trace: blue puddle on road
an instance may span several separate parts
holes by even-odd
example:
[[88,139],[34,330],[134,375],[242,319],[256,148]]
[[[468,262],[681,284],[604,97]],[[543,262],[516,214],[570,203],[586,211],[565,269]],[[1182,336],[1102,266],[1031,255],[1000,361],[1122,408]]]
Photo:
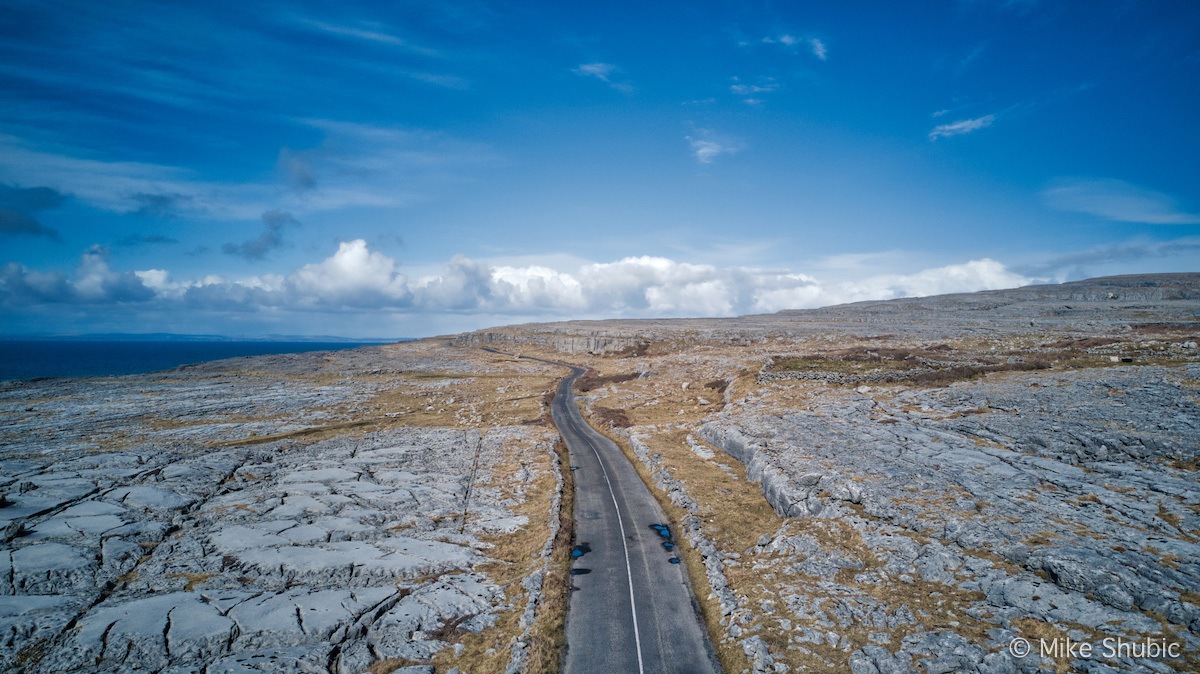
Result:
[[650,528],[654,530],[659,536],[666,540],[662,541],[661,545],[668,553],[672,555],[667,561],[671,564],[679,564],[681,561],[679,557],[674,555],[673,551],[676,546],[673,540],[671,531],[669,526],[665,524],[649,524]]
[[[592,550],[589,543],[584,542],[576,545],[572,548],[570,555],[573,562],[578,560]],[[588,568],[573,568],[569,571],[571,576],[584,575],[592,573],[592,569]]]

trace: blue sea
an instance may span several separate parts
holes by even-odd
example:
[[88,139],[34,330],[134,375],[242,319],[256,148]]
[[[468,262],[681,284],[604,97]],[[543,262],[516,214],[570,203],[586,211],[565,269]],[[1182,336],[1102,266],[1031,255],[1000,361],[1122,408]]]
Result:
[[20,380],[45,377],[106,376],[142,373],[173,368],[182,365],[235,357],[344,349],[364,346],[361,342],[208,341],[116,341],[55,339],[51,340],[0,340],[0,380]]

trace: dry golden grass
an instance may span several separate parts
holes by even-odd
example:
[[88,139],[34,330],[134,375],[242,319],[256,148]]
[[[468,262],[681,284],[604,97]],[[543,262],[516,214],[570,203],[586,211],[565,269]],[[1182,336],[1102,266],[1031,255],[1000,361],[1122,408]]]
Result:
[[189,592],[193,591],[198,584],[201,584],[218,575],[213,573],[172,573],[165,576],[170,579],[183,578],[188,579],[183,591]]
[[[287,440],[319,441],[335,437],[356,437],[375,431],[401,427],[483,428],[519,424],[548,424],[541,396],[563,373],[558,369],[476,349],[451,347],[432,341],[404,343],[382,347],[384,351],[397,354],[401,362],[426,353],[432,358],[442,358],[455,365],[452,370],[436,371],[421,370],[375,373],[349,371],[337,353],[325,355],[308,373],[282,373],[261,368],[257,363],[249,363],[246,370],[233,370],[205,379],[250,379],[290,387],[345,386],[372,391],[368,400],[328,406],[317,406],[295,413],[273,416],[230,414],[227,410],[205,415],[176,418],[145,415],[127,428],[95,433],[92,439],[99,444],[99,451],[113,451],[146,442],[157,432],[230,424],[273,423],[282,426],[303,426],[291,430],[238,437],[227,437],[237,430],[220,429],[221,439],[208,443],[212,446],[237,447]],[[314,412],[329,421],[318,425],[311,424]]]
[[[1012,627],[1015,632],[1030,642],[1034,649],[1034,653],[1038,652],[1040,642],[1063,642],[1067,637],[1067,631],[1052,623],[1032,618],[1019,618],[1012,621]],[[1065,656],[1054,658],[1054,674],[1069,674],[1072,670],[1070,664],[1070,658]]]
[[1171,466],[1178,470],[1190,472],[1200,472],[1200,455],[1184,460],[1175,460],[1170,463]]
[[270,434],[258,435],[252,433],[248,437],[237,440],[212,442],[209,446],[218,447],[234,447],[261,444],[282,440],[295,440],[302,439],[310,442],[314,442],[335,437],[346,437],[349,431],[357,431],[362,432],[375,429],[377,423],[370,419],[360,420],[336,423],[293,430]]
[[1051,530],[1042,530],[1033,535],[1026,538],[1025,543],[1031,546],[1045,546],[1050,544],[1060,537],[1059,533]]
[[1157,515],[1158,519],[1164,522],[1176,530],[1183,539],[1189,541],[1195,541],[1196,537],[1184,529],[1182,518],[1166,509],[1165,506],[1160,503],[1158,507]]
[[[549,384],[559,379],[560,373],[549,370],[543,373],[501,372],[466,375],[453,373],[438,374],[425,372],[383,376],[371,382],[378,389],[366,406],[366,414],[375,418],[382,428],[407,427],[437,427],[470,428],[543,423],[542,396]],[[430,382],[440,382],[444,385],[433,386]]]
[[14,663],[16,671],[36,671],[36,667],[45,656],[53,642],[53,638],[41,638],[25,646],[16,654],[16,658]]
[[[527,640],[529,657],[524,671],[531,674],[555,674],[560,671],[565,642],[565,626],[570,592],[571,544],[574,534],[574,487],[573,472],[563,469],[564,486],[559,517],[559,526],[543,584],[541,604]],[[556,446],[560,470],[569,464],[566,448],[560,439]]]
[[368,666],[367,671],[371,674],[390,674],[404,667],[418,665],[423,663],[402,658],[388,658],[390,659],[378,660]]
[[162,417],[155,414],[140,415],[135,420],[151,431],[161,431],[182,429],[215,424],[230,424],[237,423],[244,424],[277,421],[278,417],[258,416],[239,414],[214,414],[210,416],[198,417],[192,416],[182,417]]

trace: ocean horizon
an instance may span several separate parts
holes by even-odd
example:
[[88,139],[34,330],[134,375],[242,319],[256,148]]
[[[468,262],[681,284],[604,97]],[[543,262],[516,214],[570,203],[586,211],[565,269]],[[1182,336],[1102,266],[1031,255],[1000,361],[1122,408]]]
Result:
[[0,340],[0,381],[25,380],[53,377],[87,377],[138,374],[170,369],[185,365],[237,357],[346,349],[398,341],[284,341],[262,340],[195,340],[163,335],[156,339],[100,339],[93,337],[9,339]]

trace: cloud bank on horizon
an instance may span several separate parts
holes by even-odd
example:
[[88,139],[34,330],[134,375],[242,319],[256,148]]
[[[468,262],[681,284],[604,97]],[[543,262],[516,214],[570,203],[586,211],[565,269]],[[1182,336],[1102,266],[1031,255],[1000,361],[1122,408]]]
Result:
[[121,271],[111,268],[107,249],[97,245],[84,252],[73,274],[33,270],[13,262],[0,269],[0,307],[64,305],[119,307],[133,315],[141,309],[231,312],[284,311],[318,315],[366,310],[394,314],[440,314],[481,315],[500,319],[515,317],[644,317],[729,316],[818,307],[848,302],[1018,287],[1033,281],[988,258],[905,274],[881,274],[856,280],[831,283],[793,271],[687,263],[660,257],[629,257],[614,262],[585,264],[569,273],[538,265],[497,265],[456,255],[438,273],[416,277],[405,275],[397,262],[360,239],[341,243],[331,256],[281,275],[265,275],[233,279],[216,275],[176,280],[167,269]]
[[745,314],[873,299],[990,289],[1119,273],[1200,270],[1200,129],[1193,117],[1200,104],[1200,6],[979,0],[944,6],[814,7],[651,7],[640,4],[514,6],[489,0],[442,0],[432,3],[213,2],[199,5],[33,1],[8,7],[0,29],[0,266],[0,334],[180,331],[415,336],[521,320]]

